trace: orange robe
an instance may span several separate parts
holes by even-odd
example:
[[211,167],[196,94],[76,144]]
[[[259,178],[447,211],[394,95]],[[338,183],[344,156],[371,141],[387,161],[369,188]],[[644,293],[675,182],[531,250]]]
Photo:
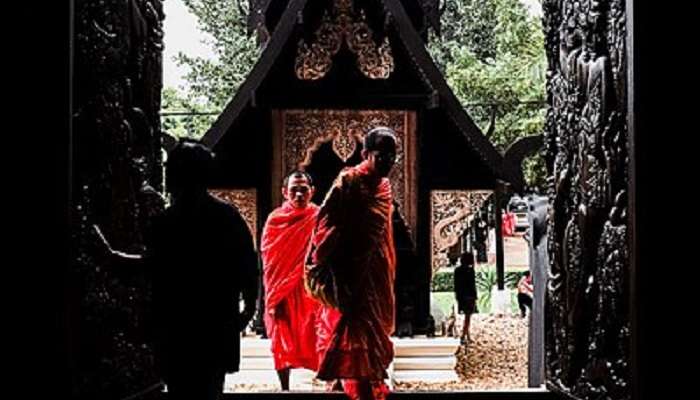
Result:
[[391,222],[392,208],[392,194],[389,180],[384,178],[377,182],[368,179],[366,162],[354,167],[343,170],[334,183],[319,211],[307,268],[312,271],[317,265],[330,265],[340,292],[344,293],[345,300],[337,308],[322,306],[320,316],[317,321],[319,363],[318,378],[326,380],[344,378],[377,382],[387,377],[386,371],[393,358],[394,352],[390,336],[393,332],[395,308],[394,303],[395,254]]
[[265,310],[264,319],[267,333],[271,341],[271,348],[276,369],[297,368],[317,369],[315,322],[320,304],[305,292],[303,278],[305,258],[319,207],[311,203],[304,209],[298,209],[286,201],[282,206],[274,210],[269,216],[264,229],[261,244],[261,251],[263,263],[265,294]]

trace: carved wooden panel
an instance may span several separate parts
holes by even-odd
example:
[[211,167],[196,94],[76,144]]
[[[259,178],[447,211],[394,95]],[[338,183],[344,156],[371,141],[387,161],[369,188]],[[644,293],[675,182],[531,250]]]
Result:
[[582,399],[624,399],[630,397],[629,341],[630,337],[627,223],[627,158],[626,95],[625,1],[619,0],[545,0],[543,21],[548,61],[548,104],[545,138],[545,156],[549,175],[548,182],[551,207],[548,236],[550,267],[550,281],[548,286],[546,360],[547,380],[550,387]]
[[235,207],[244,219],[253,238],[254,244],[257,250],[257,193],[256,189],[213,189],[209,192],[219,199]]
[[432,190],[431,195],[431,261],[433,275],[439,268],[449,265],[447,250],[458,242],[460,237],[468,227],[468,217],[479,210],[493,192],[485,190],[481,191],[455,190]]
[[388,37],[385,37],[381,44],[376,44],[373,38],[374,34],[367,21],[364,10],[355,8],[353,0],[333,0],[331,15],[327,11],[323,18],[321,24],[315,33],[315,40],[310,46],[303,40],[299,43],[295,65],[295,73],[298,78],[304,80],[317,80],[322,78],[331,70],[333,63],[333,58],[341,48],[345,44],[350,51],[357,56],[357,66],[364,75],[371,79],[387,79],[394,70],[394,61]]
[[283,115],[282,149],[283,153],[283,176],[310,163],[314,152],[323,143],[333,141],[333,149],[337,156],[345,162],[357,149],[361,149],[363,139],[367,132],[376,126],[387,126],[395,131],[398,142],[397,163],[390,175],[394,195],[402,212],[411,222],[413,208],[411,196],[407,196],[407,188],[412,186],[413,163],[407,158],[415,153],[410,147],[412,133],[409,126],[409,111],[370,111],[348,110],[284,110]]
[[75,349],[75,395],[80,398],[123,398],[159,381],[146,335],[144,312],[149,302],[150,288],[143,279],[120,279],[110,267],[91,225],[98,224],[115,248],[131,252],[143,252],[144,234],[152,217],[163,210],[161,141],[159,116],[162,82],[162,0],[111,0],[97,1],[77,0],[75,4],[74,105],[74,201],[72,213],[72,260],[71,276],[79,303],[71,329],[78,335],[80,346]]

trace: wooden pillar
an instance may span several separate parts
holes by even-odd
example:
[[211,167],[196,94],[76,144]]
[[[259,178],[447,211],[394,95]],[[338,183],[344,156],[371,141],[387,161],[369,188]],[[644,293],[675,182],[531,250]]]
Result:
[[271,162],[263,167],[264,171],[256,179],[259,183],[257,194],[257,232],[258,270],[259,274],[258,291],[257,311],[253,326],[253,330],[264,338],[268,337],[264,321],[265,299],[265,288],[263,282],[263,266],[260,249],[265,224],[270,213],[283,202],[281,191],[282,183],[284,178],[282,138],[284,126],[283,113],[279,110],[260,110],[258,121],[265,124],[261,131],[267,130],[270,134],[266,136],[265,142],[261,143],[263,152]]
[[529,206],[529,218],[528,238],[529,250],[529,267],[534,288],[533,301],[530,316],[528,348],[528,387],[536,388],[541,386],[545,379],[544,358],[545,322],[544,324],[545,300],[548,272],[547,234],[546,234],[547,224],[546,220],[549,206],[547,197],[535,197]]
[[494,193],[494,204],[496,216],[496,225],[495,229],[496,235],[496,260],[497,282],[498,290],[504,290],[505,282],[504,250],[502,232],[502,223],[501,200],[503,196],[505,184],[498,179]]
[[[432,277],[431,252],[431,239],[432,235],[430,217],[431,192],[428,182],[429,174],[426,173],[425,164],[417,164],[417,174],[415,178],[417,195],[416,202],[416,248],[418,268],[416,272],[416,286],[414,334],[426,334],[434,328],[430,323],[431,318],[430,311],[430,285]],[[417,112],[416,125],[416,132],[422,132],[423,127],[430,126],[430,113],[420,108]],[[429,143],[424,135],[416,134],[416,149],[420,149],[425,154],[429,154]]]

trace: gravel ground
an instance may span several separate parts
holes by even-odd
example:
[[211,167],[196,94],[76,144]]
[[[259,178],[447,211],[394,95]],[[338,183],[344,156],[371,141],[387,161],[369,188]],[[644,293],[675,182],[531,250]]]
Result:
[[[447,383],[399,383],[395,386],[394,391],[440,391],[463,390],[516,389],[527,388],[527,347],[528,343],[527,332],[527,320],[516,316],[497,316],[485,314],[474,314],[471,320],[471,334],[472,340],[469,344],[458,349],[456,370],[460,378],[459,381]],[[275,392],[280,390],[276,381],[269,384],[247,385],[236,385],[227,390],[232,391]],[[313,391],[324,391],[324,383],[316,380],[313,385]]]
[[501,389],[518,389],[527,387],[527,350],[528,344],[527,323],[528,319],[514,316],[497,316],[482,314],[474,314],[471,319],[471,341],[467,346],[461,346],[457,353],[457,372],[460,378],[459,382],[437,384],[419,383],[399,383],[394,390],[418,391],[422,390],[433,391]]

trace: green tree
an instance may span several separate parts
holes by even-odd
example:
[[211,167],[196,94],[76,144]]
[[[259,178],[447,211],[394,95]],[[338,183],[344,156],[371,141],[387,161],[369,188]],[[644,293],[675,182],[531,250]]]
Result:
[[[445,76],[450,86],[477,124],[486,132],[491,120],[491,114],[495,113],[495,129],[489,138],[501,152],[519,138],[542,133],[545,116],[544,108],[546,60],[544,50],[544,37],[539,19],[529,14],[526,7],[518,0],[448,0],[442,20],[443,30],[441,38],[433,38],[428,47]],[[524,163],[525,178],[530,185],[543,187],[545,175],[541,157],[532,157]]]
[[444,74],[448,65],[454,64],[454,56],[459,50],[466,48],[470,51],[479,59],[485,62],[496,57],[496,51],[495,32],[497,20],[495,3],[491,0],[446,0],[442,16],[441,37],[431,37],[429,48],[433,57]]
[[183,0],[185,5],[197,17],[199,29],[211,37],[206,42],[213,50],[215,58],[211,59],[200,57],[194,57],[181,53],[176,57],[179,65],[188,67],[189,72],[184,76],[189,85],[187,96],[192,100],[203,101],[210,109],[221,110],[227,105],[252,68],[259,55],[259,51],[255,35],[248,35],[246,16],[247,11],[246,7],[247,1],[239,0],[224,1],[216,0]]
[[[190,98],[176,89],[171,87],[167,87],[163,89],[162,98],[162,109],[165,114],[161,119],[163,131],[177,138],[185,138],[200,139],[215,120],[215,115],[199,115],[199,113],[205,113],[209,111],[206,102],[199,102]],[[171,115],[174,111],[181,115]]]

